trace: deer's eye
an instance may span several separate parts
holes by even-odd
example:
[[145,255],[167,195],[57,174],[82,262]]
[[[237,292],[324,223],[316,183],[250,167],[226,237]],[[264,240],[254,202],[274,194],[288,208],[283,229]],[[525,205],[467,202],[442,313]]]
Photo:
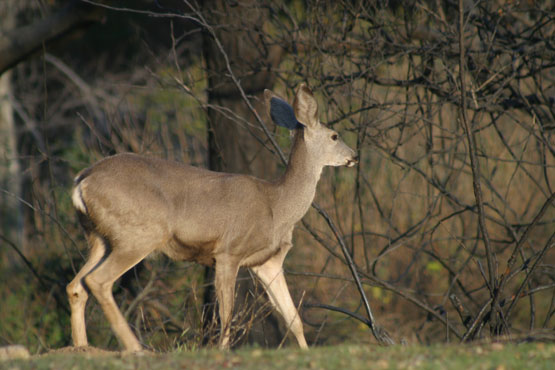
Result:
[[338,134],[334,134],[336,133],[332,134],[331,138],[333,141],[337,141],[338,139]]

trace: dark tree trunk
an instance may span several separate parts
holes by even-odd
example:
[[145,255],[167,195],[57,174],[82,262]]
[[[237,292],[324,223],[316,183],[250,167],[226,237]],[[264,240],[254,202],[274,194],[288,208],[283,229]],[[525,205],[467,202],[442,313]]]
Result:
[[[273,67],[278,64],[281,57],[281,49],[266,48],[262,38],[262,34],[257,32],[262,29],[262,22],[266,18],[264,10],[257,7],[256,3],[235,5],[220,0],[204,2],[203,13],[209,24],[215,26],[210,30],[206,30],[203,36],[203,50],[208,77],[208,99],[209,107],[207,111],[209,126],[208,138],[209,148],[209,165],[212,170],[248,174],[267,179],[275,178],[277,174],[277,160],[267,148],[270,144],[243,98],[237,85],[230,76],[230,69],[260,116],[264,118],[263,92],[265,88],[271,88],[274,81]],[[268,304],[266,299],[256,299],[260,294],[260,288],[255,295],[248,293],[254,291],[255,287],[248,271],[242,269],[239,274],[236,298],[235,315],[242,318],[239,322],[244,325],[251,317],[245,317],[246,312],[260,312],[261,304]],[[275,346],[280,343],[282,336],[274,313],[264,320],[256,319],[254,325],[243,340],[265,346]],[[214,293],[212,288],[205,293],[205,307],[214,308]],[[213,279],[213,270],[207,270],[206,279]],[[209,309],[207,317],[211,319],[214,315]],[[228,59],[224,58],[224,51]]]

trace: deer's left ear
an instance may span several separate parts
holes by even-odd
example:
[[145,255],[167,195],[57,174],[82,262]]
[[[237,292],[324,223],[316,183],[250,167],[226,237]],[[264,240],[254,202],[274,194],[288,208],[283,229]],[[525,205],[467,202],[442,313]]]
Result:
[[304,83],[299,86],[293,105],[294,109],[294,113],[297,118],[301,124],[307,127],[312,128],[319,124],[318,117],[318,106],[310,88]]
[[297,120],[294,113],[293,107],[283,99],[279,97],[275,94],[269,90],[265,90],[264,93],[266,105],[268,113],[272,120],[275,124],[286,128],[290,130],[301,128],[303,127]]

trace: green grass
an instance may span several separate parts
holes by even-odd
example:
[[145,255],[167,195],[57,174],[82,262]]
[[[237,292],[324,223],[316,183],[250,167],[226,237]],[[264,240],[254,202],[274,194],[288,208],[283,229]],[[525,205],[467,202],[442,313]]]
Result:
[[375,346],[347,345],[328,347],[317,347],[304,351],[294,348],[275,350],[252,348],[245,348],[234,351],[223,352],[216,349],[137,356],[138,355],[122,355],[118,353],[94,355],[89,353],[57,353],[35,356],[27,360],[13,360],[0,363],[0,368],[9,369],[164,369],[172,368],[203,369],[218,369],[222,368],[243,369],[392,369],[516,369],[552,369],[555,358],[555,344],[535,343],[522,344],[450,345],[381,347]]

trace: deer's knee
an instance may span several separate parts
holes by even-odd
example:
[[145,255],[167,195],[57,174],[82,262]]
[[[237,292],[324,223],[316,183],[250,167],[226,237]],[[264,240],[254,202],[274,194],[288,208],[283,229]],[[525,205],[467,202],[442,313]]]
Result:
[[80,278],[76,278],[70,282],[66,287],[66,291],[69,301],[72,306],[76,304],[82,303],[86,301],[88,297],[88,294],[83,286]]

